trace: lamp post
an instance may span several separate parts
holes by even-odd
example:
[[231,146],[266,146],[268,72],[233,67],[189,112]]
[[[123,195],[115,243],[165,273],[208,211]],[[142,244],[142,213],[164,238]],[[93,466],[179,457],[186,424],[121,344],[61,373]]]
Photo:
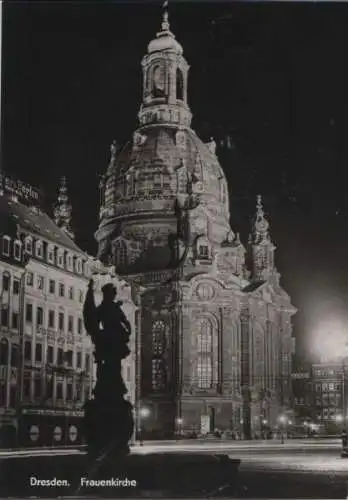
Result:
[[281,433],[281,444],[284,444],[284,430],[287,420],[286,416],[285,415],[281,415],[279,418],[280,427]]
[[144,420],[150,416],[150,410],[146,407],[140,407],[137,413],[137,422],[138,434],[140,445],[141,446],[143,446],[143,420]]
[[183,432],[183,418],[179,417],[176,420],[177,435],[180,436],[182,436]]

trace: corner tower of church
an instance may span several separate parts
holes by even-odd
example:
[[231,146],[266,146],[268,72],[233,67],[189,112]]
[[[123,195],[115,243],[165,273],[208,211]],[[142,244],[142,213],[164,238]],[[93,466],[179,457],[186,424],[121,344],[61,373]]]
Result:
[[165,9],[160,30],[150,44],[142,61],[143,77],[143,95],[139,113],[139,125],[130,141],[121,148],[114,142],[111,147],[110,163],[100,185],[101,193],[100,225],[96,233],[100,259],[114,264],[118,273],[131,284],[139,310],[137,333],[140,339],[138,355],[138,385],[137,406],[147,406],[151,413],[143,424],[146,435],[165,437],[187,430],[204,432],[229,429],[249,437],[256,431],[261,432],[261,421],[275,425],[279,413],[287,410],[291,364],[291,316],[295,311],[288,296],[279,286],[279,275],[253,271],[251,281],[246,266],[246,249],[231,228],[227,182],[216,155],[216,142],[203,143],[191,128],[191,113],[187,100],[188,75],[189,67],[183,55],[183,50],[170,29],[167,11]]

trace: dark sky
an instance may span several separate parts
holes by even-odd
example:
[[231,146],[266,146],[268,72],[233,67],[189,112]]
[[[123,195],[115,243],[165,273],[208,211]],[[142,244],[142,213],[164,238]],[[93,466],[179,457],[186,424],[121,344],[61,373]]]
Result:
[[[316,324],[332,316],[345,319],[348,300],[348,199],[347,195],[348,137],[348,88],[347,65],[348,35],[348,5],[335,3],[170,2],[171,28],[184,48],[184,54],[191,66],[189,81],[189,102],[194,115],[193,127],[204,140],[212,136],[219,142],[228,135],[232,137],[233,149],[220,149],[218,153],[230,186],[232,227],[246,238],[257,192],[263,194],[265,209],[271,222],[273,239],[278,247],[276,258],[283,285],[300,311],[294,326],[298,339],[310,339],[317,332]],[[40,187],[46,193],[46,207],[51,208],[60,175],[67,175],[74,212],[74,227],[80,247],[95,252],[93,235],[98,223],[98,176],[107,169],[110,143],[115,137],[120,144],[130,138],[139,108],[142,82],[140,64],[148,43],[160,28],[161,4],[145,2],[17,2],[12,0],[3,6],[2,148],[2,167],[7,172]]]

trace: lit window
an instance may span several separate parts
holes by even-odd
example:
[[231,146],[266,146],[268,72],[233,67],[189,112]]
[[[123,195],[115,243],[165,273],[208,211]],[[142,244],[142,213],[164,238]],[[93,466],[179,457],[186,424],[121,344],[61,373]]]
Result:
[[2,241],[2,251],[3,255],[8,256],[10,255],[10,238],[6,236],[3,236]]
[[210,388],[212,385],[212,361],[211,357],[206,356],[202,355],[198,355],[197,366],[198,387],[203,388]]
[[334,391],[335,389],[335,384],[333,383],[329,383],[329,391]]
[[197,366],[197,377],[198,387],[203,388],[208,388],[212,387],[213,381],[213,358],[212,360],[213,352],[213,330],[211,322],[206,319],[202,319],[199,324],[197,335],[197,349],[198,353]]

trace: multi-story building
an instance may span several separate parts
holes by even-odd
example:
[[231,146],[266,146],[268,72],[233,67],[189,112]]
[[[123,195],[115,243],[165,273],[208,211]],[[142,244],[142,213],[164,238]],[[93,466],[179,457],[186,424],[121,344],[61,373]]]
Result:
[[[71,208],[68,202],[65,180],[62,184],[54,212],[55,222],[39,208],[39,194],[31,187],[2,176],[2,187],[0,197],[0,427],[0,446],[74,444],[80,441],[84,401],[91,397],[94,381],[93,347],[89,336],[85,333],[82,310],[89,279],[94,276],[96,285],[96,302],[100,301],[100,289],[105,280],[112,280],[120,290],[120,283],[111,268],[107,268],[83,252],[75,243],[70,226]],[[134,316],[129,289],[124,286],[120,299],[124,299],[130,322],[134,325]],[[134,393],[134,364],[131,356],[126,361],[127,382],[131,387],[130,395]]]
[[316,422],[329,433],[335,433],[339,431],[346,422],[347,416],[347,390],[348,376],[347,367],[343,359],[342,362],[314,364],[312,369],[313,375],[314,407],[314,411]]
[[280,276],[275,267],[275,246],[271,240],[269,226],[259,197],[247,249],[230,226],[230,209],[227,181],[218,160],[215,141],[203,143],[191,127],[192,114],[188,102],[188,64],[183,55],[183,49],[170,30],[166,11],[161,30],[151,42],[142,61],[143,93],[139,114],[139,125],[130,141],[120,150],[112,144],[110,164],[102,184],[100,222],[96,237],[99,247],[99,258],[106,262],[113,262],[118,273],[135,286],[139,308],[139,327],[141,342],[137,364],[140,375],[139,400],[147,411],[142,427],[158,436],[169,436],[176,432],[193,428],[203,431],[241,427],[246,438],[259,430],[265,420],[270,427],[276,427],[278,417],[292,405],[291,390],[291,363],[293,347],[291,318],[295,311],[289,296],[280,286]]
[[304,366],[303,368],[297,370],[292,373],[292,386],[294,406],[294,424],[304,429],[306,422],[315,422],[314,400],[312,370],[312,366]]

